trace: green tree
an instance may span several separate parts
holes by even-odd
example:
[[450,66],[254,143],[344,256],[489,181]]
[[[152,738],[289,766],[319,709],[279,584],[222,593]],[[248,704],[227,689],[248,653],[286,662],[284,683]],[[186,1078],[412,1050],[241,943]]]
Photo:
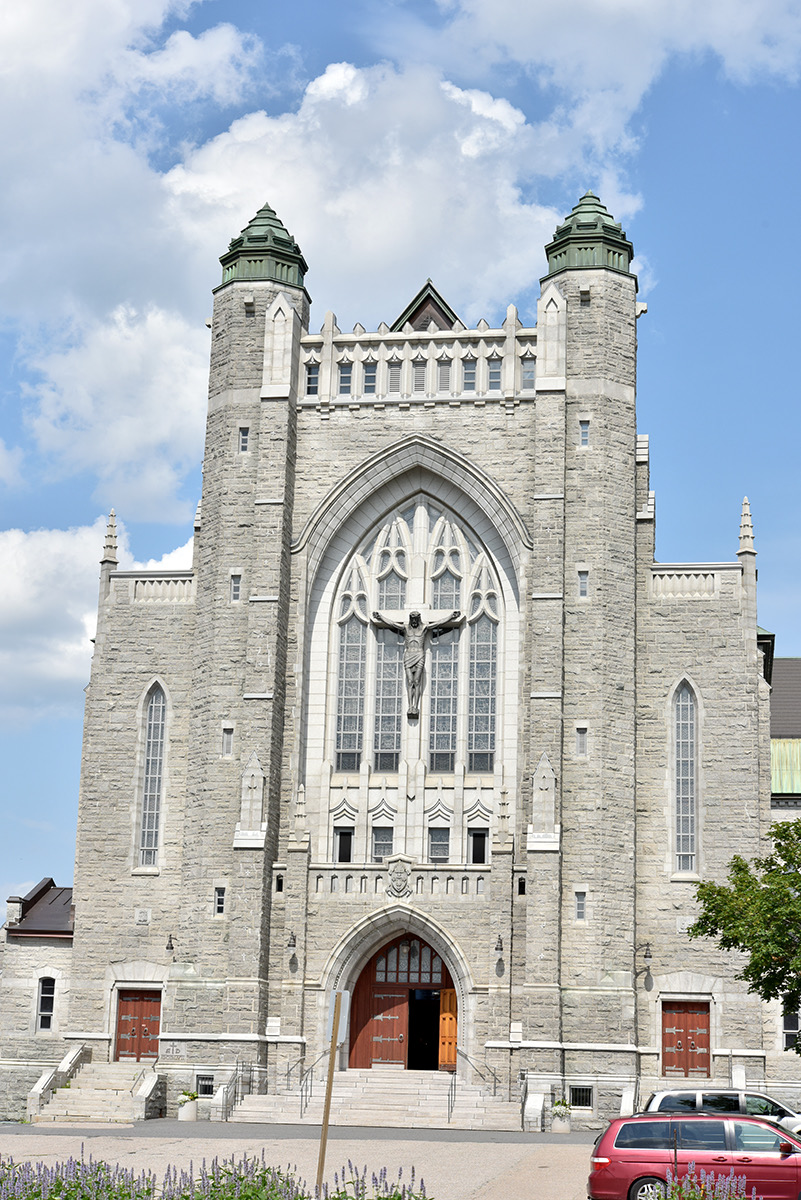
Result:
[[[773,849],[768,855],[748,861],[737,855],[729,864],[727,885],[705,881],[697,884],[697,897],[702,913],[688,931],[690,938],[713,937],[721,949],[742,951],[749,959],[737,976],[746,981],[750,990],[766,1000],[782,1000],[789,1011],[801,1009],[801,824],[801,820],[777,823],[771,827]],[[796,1040],[795,1051],[801,1056],[801,1038]]]

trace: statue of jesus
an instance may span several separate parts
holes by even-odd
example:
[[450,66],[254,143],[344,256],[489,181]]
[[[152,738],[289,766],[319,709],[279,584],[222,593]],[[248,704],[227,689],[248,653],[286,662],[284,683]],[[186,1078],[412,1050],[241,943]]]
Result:
[[434,623],[424,624],[418,611],[410,612],[407,623],[399,623],[388,620],[378,612],[373,612],[372,621],[377,627],[389,629],[403,637],[405,642],[403,660],[408,697],[408,718],[415,719],[419,717],[419,710],[422,687],[426,645],[429,639],[459,626],[465,619],[464,615],[455,609],[448,619]]

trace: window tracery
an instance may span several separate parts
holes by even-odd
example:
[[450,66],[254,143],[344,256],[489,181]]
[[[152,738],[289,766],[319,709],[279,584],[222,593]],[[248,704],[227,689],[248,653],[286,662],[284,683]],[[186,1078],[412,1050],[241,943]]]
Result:
[[404,682],[408,683],[410,669],[403,652],[412,630],[406,620],[419,620],[414,632],[424,631],[424,684],[419,719],[420,746],[433,773],[453,773],[461,761],[469,772],[491,773],[495,766],[499,648],[502,614],[497,573],[486,552],[457,517],[421,494],[390,515],[356,552],[347,567],[335,606],[338,629],[335,741],[335,770],[353,773],[367,760],[375,771],[396,773],[404,753],[404,719],[416,725],[415,705],[405,714]]

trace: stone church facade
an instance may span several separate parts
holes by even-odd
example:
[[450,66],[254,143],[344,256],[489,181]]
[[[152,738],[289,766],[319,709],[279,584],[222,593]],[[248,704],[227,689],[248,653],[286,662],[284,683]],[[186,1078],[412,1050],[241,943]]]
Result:
[[311,334],[303,254],[267,205],[222,255],[223,279],[215,294],[204,476],[191,571],[119,571],[112,518],[102,561],[97,639],[87,700],[74,895],[74,943],[57,973],[50,1026],[36,1030],[36,978],[48,971],[46,937],[36,953],[7,927],[4,962],[6,1066],[24,1095],[25,1071],[10,1069],[14,1051],[32,1068],[80,1044],[102,1059],[156,1060],[168,1083],[168,1104],[201,1073],[219,1083],[237,1062],[259,1065],[264,1088],[277,1091],[323,1053],[329,996],[338,988],[351,993],[349,1035],[340,1052],[340,1069],[386,1064],[496,1079],[505,1098],[527,1097],[531,1113],[563,1093],[574,1100],[574,1118],[593,1125],[656,1088],[695,1078],[763,1084],[781,1061],[781,1020],[737,983],[733,959],[686,937],[699,877],[721,877],[732,854],[753,855],[764,843],[770,821],[769,694],[757,626],[755,550],[747,502],[732,562],[660,565],[654,561],[655,501],[649,486],[648,437],[637,433],[635,404],[638,301],[631,242],[590,192],[554,233],[534,327],[509,307],[502,326],[466,328],[429,281],[392,325],[343,333],[332,314]]

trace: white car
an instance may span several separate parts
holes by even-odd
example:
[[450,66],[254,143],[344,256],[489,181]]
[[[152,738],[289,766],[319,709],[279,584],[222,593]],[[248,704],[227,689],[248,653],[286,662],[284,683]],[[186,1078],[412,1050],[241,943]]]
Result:
[[669,1090],[652,1093],[644,1107],[644,1112],[700,1112],[733,1114],[737,1113],[769,1120],[786,1128],[793,1133],[801,1133],[801,1113],[795,1112],[766,1094],[756,1092],[727,1089],[695,1089]]

